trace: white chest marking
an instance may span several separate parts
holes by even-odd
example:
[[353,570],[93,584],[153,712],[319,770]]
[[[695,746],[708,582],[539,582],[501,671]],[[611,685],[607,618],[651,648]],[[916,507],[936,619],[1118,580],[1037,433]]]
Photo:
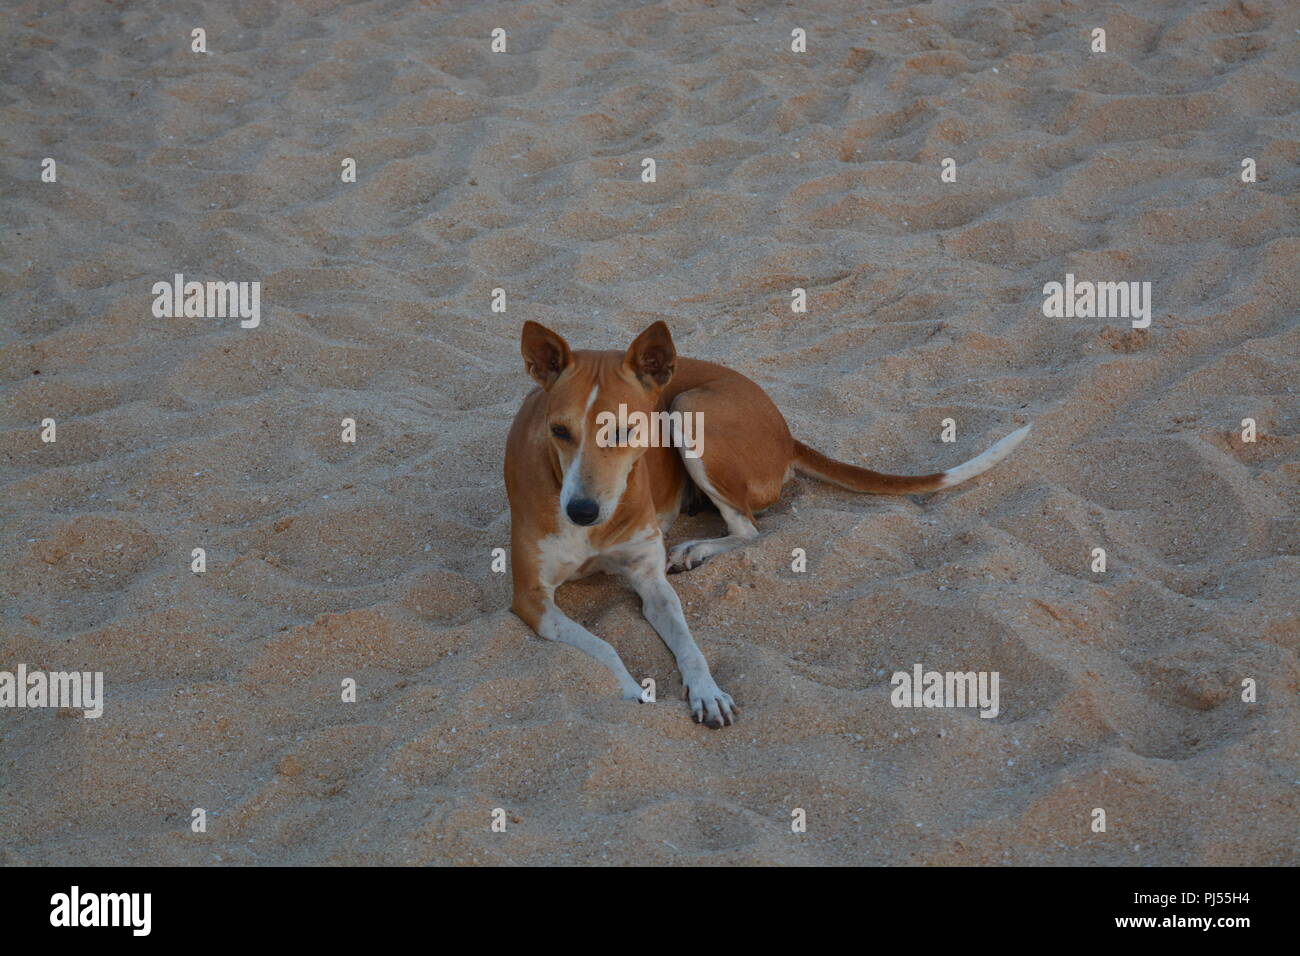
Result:
[[591,546],[585,529],[565,520],[557,532],[540,539],[538,543],[540,580],[545,587],[554,588],[570,579],[580,567],[597,553]]

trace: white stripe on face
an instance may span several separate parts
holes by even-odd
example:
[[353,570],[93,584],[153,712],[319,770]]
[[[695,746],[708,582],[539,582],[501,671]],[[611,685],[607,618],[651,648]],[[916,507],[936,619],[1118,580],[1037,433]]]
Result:
[[566,512],[569,503],[576,497],[582,497],[582,490],[579,475],[582,454],[580,447],[565,472],[560,497],[560,507],[562,514]]
[[583,451],[585,445],[586,417],[596,400],[599,392],[599,384],[592,388],[587,400],[581,425],[582,431],[577,450],[565,473],[560,496],[560,504],[561,516],[565,515],[569,503],[576,497],[584,497],[585,494],[581,484],[580,473]]

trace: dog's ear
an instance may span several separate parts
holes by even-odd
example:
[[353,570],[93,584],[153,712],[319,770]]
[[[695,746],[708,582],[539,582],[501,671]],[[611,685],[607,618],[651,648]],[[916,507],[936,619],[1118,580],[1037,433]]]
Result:
[[533,321],[525,321],[521,337],[521,351],[528,373],[547,391],[572,360],[571,352],[565,340],[558,334]]
[[675,347],[668,326],[662,320],[654,323],[640,334],[628,348],[624,361],[625,366],[648,388],[661,388],[667,384],[673,375],[676,355]]

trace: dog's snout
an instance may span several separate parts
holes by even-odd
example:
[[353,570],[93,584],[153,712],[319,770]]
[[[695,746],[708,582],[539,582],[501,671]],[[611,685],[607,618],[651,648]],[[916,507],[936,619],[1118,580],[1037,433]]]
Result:
[[568,503],[566,510],[568,517],[576,524],[585,526],[594,523],[599,514],[599,506],[597,502],[588,498],[575,498]]

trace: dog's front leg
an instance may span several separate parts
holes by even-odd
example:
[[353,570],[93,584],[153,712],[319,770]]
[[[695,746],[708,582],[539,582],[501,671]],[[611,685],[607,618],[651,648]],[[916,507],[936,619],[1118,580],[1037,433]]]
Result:
[[632,676],[613,647],[570,618],[555,604],[552,593],[538,586],[515,600],[514,611],[542,637],[578,648],[605,665],[619,682],[624,700],[642,700],[642,689]]
[[674,654],[685,685],[686,694],[694,719],[715,729],[735,723],[738,709],[731,696],[720,689],[712,677],[706,660],[693,638],[687,625],[680,600],[665,576],[665,550],[661,534],[633,552],[622,555],[619,564],[624,576],[642,599],[644,615]]

